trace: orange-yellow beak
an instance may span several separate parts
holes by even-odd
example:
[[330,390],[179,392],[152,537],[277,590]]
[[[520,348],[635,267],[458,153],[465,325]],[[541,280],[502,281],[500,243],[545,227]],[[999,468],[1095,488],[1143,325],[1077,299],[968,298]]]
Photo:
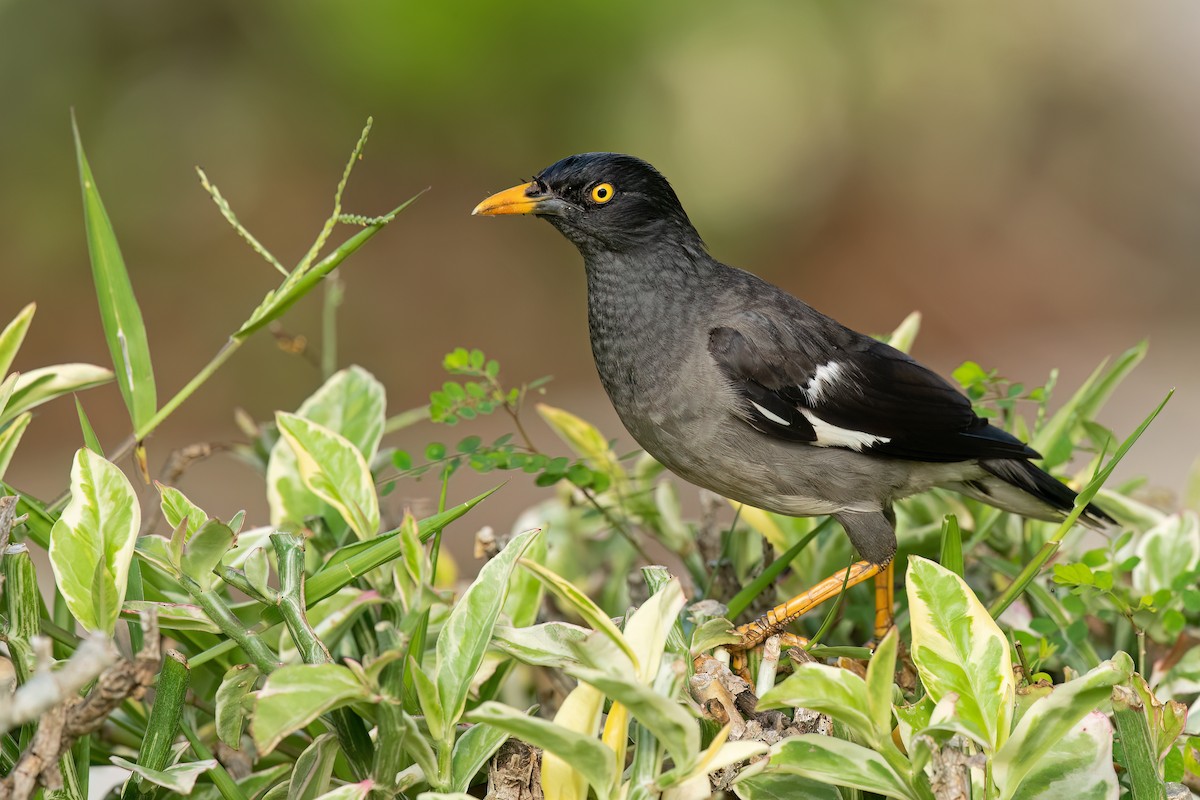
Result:
[[492,195],[476,206],[471,215],[483,215],[487,216],[502,215],[525,215],[535,213],[538,209],[539,205],[548,199],[544,196],[529,196],[529,191],[535,191],[534,184],[531,182],[516,186]]

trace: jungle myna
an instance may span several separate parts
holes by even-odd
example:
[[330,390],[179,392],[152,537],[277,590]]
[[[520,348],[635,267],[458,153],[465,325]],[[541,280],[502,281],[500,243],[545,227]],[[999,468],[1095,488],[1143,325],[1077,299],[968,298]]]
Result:
[[[479,215],[531,214],[544,218],[580,250],[586,269],[590,337],[597,370],[617,413],[635,440],[662,464],[686,480],[737,501],[787,515],[831,515],[842,525],[863,561],[823,583],[822,587],[741,629],[748,647],[843,587],[875,576],[880,605],[877,628],[890,626],[891,563],[897,547],[891,508],[895,500],[939,486],[1035,519],[1057,520],[1073,507],[1075,492],[1029,462],[1041,456],[1015,437],[975,414],[968,399],[944,379],[893,347],[849,329],[773,285],[711,257],[667,180],[647,162],[624,154],[592,153],[567,157],[542,171],[532,181],[488,197],[472,211]],[[1089,505],[1081,519],[1093,525],[1109,519],[1103,512]]]

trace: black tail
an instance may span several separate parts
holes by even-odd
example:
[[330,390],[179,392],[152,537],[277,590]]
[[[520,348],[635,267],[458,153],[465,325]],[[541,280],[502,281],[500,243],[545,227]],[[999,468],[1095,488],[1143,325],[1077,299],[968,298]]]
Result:
[[[1069,512],[1074,506],[1077,493],[1061,482],[1028,461],[1012,459],[980,460],[980,466],[993,475],[1011,485],[1029,494],[1064,514]],[[1090,502],[1080,516],[1080,520],[1091,527],[1102,527],[1107,524],[1115,524],[1116,520]]]

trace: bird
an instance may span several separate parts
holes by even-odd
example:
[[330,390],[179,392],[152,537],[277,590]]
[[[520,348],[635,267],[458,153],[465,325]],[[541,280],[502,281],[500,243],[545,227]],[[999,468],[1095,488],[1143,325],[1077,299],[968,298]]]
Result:
[[[644,450],[683,480],[750,506],[790,516],[830,515],[841,525],[862,560],[738,630],[744,647],[755,646],[846,586],[875,578],[877,637],[892,626],[893,562],[897,548],[894,502],[939,486],[1029,518],[1060,521],[1075,505],[1076,492],[1032,463],[1042,456],[1024,442],[976,414],[969,399],[938,374],[892,346],[844,326],[793,295],[751,273],[713,258],[667,179],[646,161],[625,154],[597,152],[568,156],[544,169],[531,180],[485,198],[471,214],[485,216],[532,215],[546,220],[579,250],[585,267],[590,344],[600,380],[622,424]],[[1094,528],[1113,522],[1105,512],[1089,503],[1079,519]]]

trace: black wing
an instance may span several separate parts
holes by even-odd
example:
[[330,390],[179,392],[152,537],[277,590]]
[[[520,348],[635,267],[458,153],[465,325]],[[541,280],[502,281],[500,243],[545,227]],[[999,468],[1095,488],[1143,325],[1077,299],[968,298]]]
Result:
[[[710,330],[709,352],[744,400],[743,419],[762,433],[787,440],[929,462],[948,462],[987,458],[1039,458],[1037,452],[975,414],[968,399],[942,378],[894,348],[844,328],[828,331],[814,330],[807,338],[795,323],[776,326],[762,314],[750,314],[736,327],[720,327]],[[834,334],[833,341],[813,341],[818,333]],[[833,322],[821,317],[820,326]]]

